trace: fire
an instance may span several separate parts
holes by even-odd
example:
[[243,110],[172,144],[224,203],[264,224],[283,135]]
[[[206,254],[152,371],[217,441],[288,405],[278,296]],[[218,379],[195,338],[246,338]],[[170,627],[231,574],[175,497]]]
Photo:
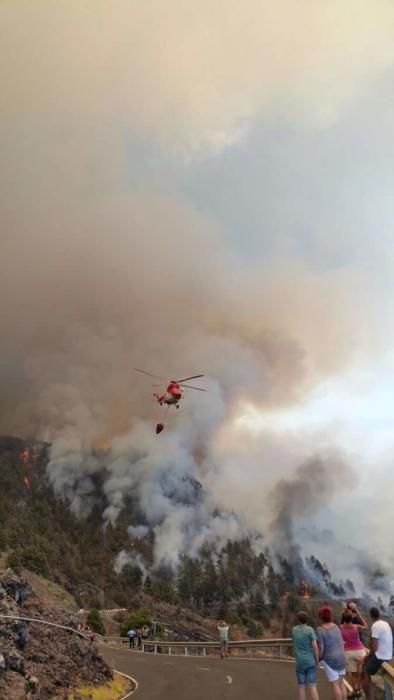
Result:
[[100,437],[93,439],[91,445],[93,451],[101,452],[105,452],[111,449],[111,439],[103,438],[98,438]]
[[31,487],[31,483],[28,477],[26,475],[23,479],[23,481],[27,489],[28,487],[29,491]]
[[303,599],[307,600],[311,598],[310,587],[310,586],[307,581],[301,581],[299,585],[299,594]]
[[30,451],[27,447],[20,455],[21,458],[24,463],[24,464],[28,464],[30,460]]

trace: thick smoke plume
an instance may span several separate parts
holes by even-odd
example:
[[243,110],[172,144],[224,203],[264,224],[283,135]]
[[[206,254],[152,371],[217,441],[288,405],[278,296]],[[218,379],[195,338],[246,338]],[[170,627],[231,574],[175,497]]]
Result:
[[324,458],[317,456],[309,459],[306,463],[298,467],[292,478],[280,480],[275,486],[271,495],[272,508],[275,515],[271,523],[271,529],[278,552],[289,560],[290,564],[297,568],[302,565],[302,549],[300,544],[297,540],[296,526],[300,521],[318,513],[321,508],[328,505],[340,492],[349,488],[354,482],[354,473],[339,454]]

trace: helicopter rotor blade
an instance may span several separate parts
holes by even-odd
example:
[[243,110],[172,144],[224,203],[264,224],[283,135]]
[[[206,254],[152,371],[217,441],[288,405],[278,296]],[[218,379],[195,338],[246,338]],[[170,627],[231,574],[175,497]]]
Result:
[[176,380],[178,384],[181,384],[186,381],[193,379],[204,377],[206,375],[201,374],[200,375],[196,375],[187,377],[183,379],[177,380]]
[[191,385],[181,384],[180,386],[184,387],[189,388],[200,391],[207,392],[207,390],[205,389],[192,386]]
[[142,373],[148,376],[165,381],[168,381],[162,377],[155,375],[146,371],[135,368],[134,368],[136,372]]

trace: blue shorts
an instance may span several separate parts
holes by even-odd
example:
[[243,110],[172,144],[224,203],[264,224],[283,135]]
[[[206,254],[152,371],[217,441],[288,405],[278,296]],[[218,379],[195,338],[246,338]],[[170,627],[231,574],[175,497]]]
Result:
[[317,686],[317,666],[315,665],[301,672],[296,670],[297,682],[300,687],[313,686]]

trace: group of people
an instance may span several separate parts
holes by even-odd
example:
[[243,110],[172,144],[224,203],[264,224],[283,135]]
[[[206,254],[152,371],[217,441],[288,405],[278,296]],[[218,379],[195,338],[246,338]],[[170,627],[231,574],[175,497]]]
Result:
[[129,648],[141,648],[143,642],[149,639],[153,640],[156,638],[158,630],[158,623],[156,619],[153,619],[150,626],[145,625],[135,631],[132,627],[128,630],[127,635],[129,642]]
[[323,669],[331,688],[333,700],[345,700],[349,697],[344,681],[345,676],[348,671],[353,691],[350,697],[361,697],[364,690],[366,700],[373,700],[373,690],[371,677],[376,674],[383,663],[393,660],[393,639],[391,627],[386,621],[380,619],[380,611],[374,606],[369,611],[372,622],[369,649],[365,648],[361,635],[368,625],[354,603],[349,603],[342,615],[340,627],[334,621],[332,608],[327,605],[322,606],[318,612],[320,624],[315,631],[309,624],[308,614],[301,610],[297,615],[297,623],[293,629],[292,634],[296,664],[296,672],[299,691],[299,700],[305,700],[307,688],[312,700],[319,700],[317,685],[317,670],[319,666]]
[[87,624],[85,624],[79,623],[77,627],[77,631],[84,635],[87,638],[92,642],[95,640],[95,634]]

